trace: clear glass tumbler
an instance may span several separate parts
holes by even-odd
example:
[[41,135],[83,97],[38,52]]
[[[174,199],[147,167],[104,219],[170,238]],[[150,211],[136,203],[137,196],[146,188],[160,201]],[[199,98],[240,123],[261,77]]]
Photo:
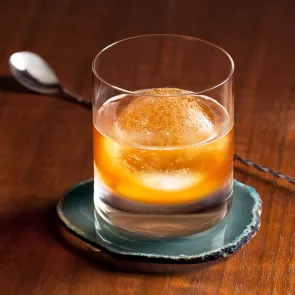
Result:
[[227,214],[231,206],[233,181],[233,125],[234,119],[232,81],[234,66],[233,60],[226,51],[217,46],[205,41],[190,37],[174,35],[148,35],[124,39],[107,47],[97,54],[93,62],[93,121],[94,155],[94,198],[96,222],[96,228],[114,231],[127,236],[140,235],[148,237],[173,237],[189,235],[206,230],[221,221]]

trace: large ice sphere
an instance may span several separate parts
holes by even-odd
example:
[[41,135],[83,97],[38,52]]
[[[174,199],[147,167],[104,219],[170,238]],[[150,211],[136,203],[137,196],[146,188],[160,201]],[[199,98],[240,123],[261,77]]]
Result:
[[130,142],[130,144],[148,145],[158,147],[181,146],[201,143],[208,140],[216,135],[216,124],[214,115],[210,109],[206,104],[206,98],[194,95],[179,89],[164,88],[150,90],[143,93],[137,97],[130,99],[124,106],[118,115],[117,126],[117,130],[121,138]]

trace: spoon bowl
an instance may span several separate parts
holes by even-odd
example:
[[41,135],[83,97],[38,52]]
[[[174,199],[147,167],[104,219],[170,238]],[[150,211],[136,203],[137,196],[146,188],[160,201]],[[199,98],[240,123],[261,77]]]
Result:
[[39,56],[31,52],[24,51],[15,53],[10,57],[9,62],[10,69],[12,74],[17,81],[24,86],[32,91],[44,94],[59,94],[62,88],[56,75],[49,65]]
[[12,55],[9,60],[9,66],[11,73],[16,80],[25,87],[35,92],[43,94],[59,96],[72,102],[79,103],[89,108],[93,107],[91,101],[86,100],[72,93],[62,86],[57,77],[55,73],[52,69],[41,57],[34,53],[26,51],[17,52]]

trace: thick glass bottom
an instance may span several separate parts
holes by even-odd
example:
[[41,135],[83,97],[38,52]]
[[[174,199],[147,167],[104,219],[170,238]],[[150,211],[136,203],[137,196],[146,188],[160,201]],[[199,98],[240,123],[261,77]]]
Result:
[[198,233],[206,230],[217,224],[225,218],[231,208],[232,200],[232,183],[225,186],[217,192],[198,201],[179,205],[164,206],[144,204],[126,200],[103,191],[96,183],[94,193],[95,215],[96,228],[100,230],[104,229],[129,238],[135,238],[140,236],[142,238],[161,238],[186,236]]

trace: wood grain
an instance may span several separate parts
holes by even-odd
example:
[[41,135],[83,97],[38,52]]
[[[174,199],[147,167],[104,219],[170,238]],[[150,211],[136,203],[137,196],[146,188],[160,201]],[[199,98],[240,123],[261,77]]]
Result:
[[79,107],[49,96],[45,97],[25,91],[10,79],[7,64],[10,53],[21,50],[34,51],[48,60],[66,87],[86,97],[91,97],[91,61],[97,51],[116,40],[133,35],[164,32],[189,35],[205,39],[223,47],[232,55],[236,63],[235,86],[236,112],[236,153],[291,175],[295,176],[295,23],[294,18],[295,2],[290,0],[233,1],[130,0],[126,1],[32,0],[1,1],[0,18],[0,234],[0,293],[6,295],[91,294],[193,294],[197,295],[212,294],[295,294],[295,202],[294,187],[237,165],[235,173],[236,178],[256,188],[261,195],[264,203],[261,229],[252,242],[235,255],[209,266],[202,265],[194,272],[179,274],[156,275],[111,271],[74,252],[59,241],[53,233],[54,207],[61,192],[71,185],[92,176],[92,133],[90,112]]

